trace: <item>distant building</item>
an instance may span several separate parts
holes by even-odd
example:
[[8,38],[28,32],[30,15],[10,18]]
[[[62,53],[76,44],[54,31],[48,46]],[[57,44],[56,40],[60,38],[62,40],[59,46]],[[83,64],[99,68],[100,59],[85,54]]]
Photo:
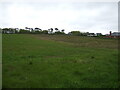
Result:
[[106,37],[109,38],[120,38],[120,32],[112,32],[114,33],[110,32],[109,34],[106,34]]
[[120,32],[114,32],[110,34],[112,35],[110,36],[120,36]]
[[96,36],[101,36],[103,34],[101,33],[96,33],[95,37]]
[[70,33],[69,31],[68,35],[72,35],[71,31]]
[[96,35],[93,33],[88,33],[87,37],[88,36],[92,36],[91,37]]

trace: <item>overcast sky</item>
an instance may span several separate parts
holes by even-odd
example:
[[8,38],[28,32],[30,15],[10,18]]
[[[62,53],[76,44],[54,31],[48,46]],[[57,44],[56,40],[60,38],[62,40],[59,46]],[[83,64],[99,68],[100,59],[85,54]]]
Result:
[[46,2],[37,2],[34,0],[31,2],[24,2],[25,0],[21,2],[14,2],[14,0],[11,2],[0,2],[0,27],[2,28],[6,27],[17,28],[23,28],[28,27],[33,28],[38,27],[44,30],[47,29],[52,28],[65,29],[66,34],[67,33],[74,30],[85,32],[103,33],[104,34],[109,33],[110,30],[114,32],[117,31],[118,31],[118,3],[116,2]]

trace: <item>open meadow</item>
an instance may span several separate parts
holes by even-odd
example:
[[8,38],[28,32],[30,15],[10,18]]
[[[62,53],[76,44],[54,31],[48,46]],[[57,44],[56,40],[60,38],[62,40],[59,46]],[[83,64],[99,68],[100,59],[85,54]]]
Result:
[[3,34],[2,37],[2,63],[3,69],[2,67],[3,77],[3,88],[117,88],[118,86],[118,40],[116,39],[110,39],[94,37],[77,36],[65,35],[50,35],[30,34]]

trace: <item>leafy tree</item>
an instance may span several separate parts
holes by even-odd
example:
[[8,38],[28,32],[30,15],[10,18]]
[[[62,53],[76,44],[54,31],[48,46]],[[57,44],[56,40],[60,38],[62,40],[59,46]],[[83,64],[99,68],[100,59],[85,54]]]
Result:
[[39,30],[40,29],[36,27],[35,30]]
[[55,29],[57,33],[59,29],[57,28],[55,28]]
[[42,30],[42,29],[36,27],[34,30],[34,32],[40,33]]
[[25,27],[25,29],[28,29],[28,27]]
[[65,30],[63,29],[60,31],[64,33]]
[[80,35],[81,34],[80,31],[71,31],[70,34],[73,35]]
[[17,30],[14,28],[3,28],[2,31],[2,33],[12,33],[10,34],[14,33],[17,33]]
[[51,33],[53,33],[53,28],[49,29],[51,30]]
[[25,29],[30,31],[30,33],[32,28],[25,27]]
[[112,33],[112,32],[111,30],[110,33],[110,37]]
[[17,28],[11,28],[10,31],[11,29],[11,33],[17,33],[19,32],[15,29]]
[[41,33],[39,32],[41,31],[35,31],[32,33],[37,34]]
[[6,33],[11,30],[8,28],[3,28],[2,31],[2,33]]
[[28,30],[20,29],[19,33],[26,34],[31,32]]
[[47,30],[43,30],[42,33],[43,34],[48,34],[48,31]]
[[55,32],[55,34],[66,34],[63,32],[57,31],[59,32]]

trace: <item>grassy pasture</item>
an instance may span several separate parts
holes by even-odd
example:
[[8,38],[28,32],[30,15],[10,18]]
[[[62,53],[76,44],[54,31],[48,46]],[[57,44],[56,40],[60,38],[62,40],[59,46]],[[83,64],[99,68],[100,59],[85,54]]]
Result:
[[63,35],[41,35],[21,34],[3,34],[2,39],[2,48],[3,54],[2,52],[3,78],[3,88],[114,88],[118,87],[118,69],[117,71],[118,65],[118,45],[117,40],[113,39],[104,39],[92,37],[69,36]]

